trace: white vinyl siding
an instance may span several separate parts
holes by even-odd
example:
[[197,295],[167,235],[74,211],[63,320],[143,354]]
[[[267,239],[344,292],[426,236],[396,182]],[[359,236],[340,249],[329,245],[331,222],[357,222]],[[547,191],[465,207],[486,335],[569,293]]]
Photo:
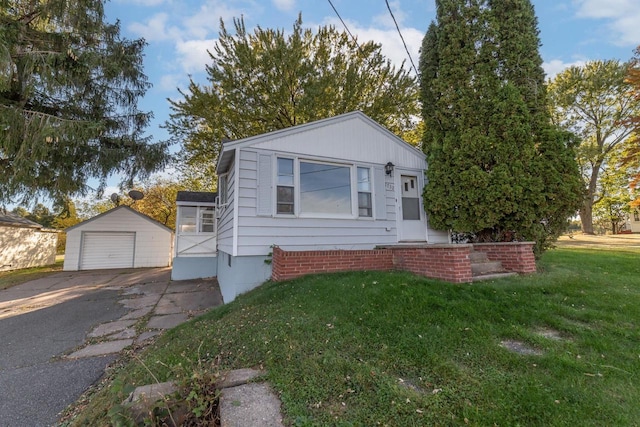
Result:
[[[271,245],[276,244],[287,250],[338,249],[370,249],[378,245],[396,243],[395,191],[385,189],[384,179],[392,180],[385,177],[383,169],[371,167],[374,193],[381,190],[381,194],[373,196],[375,218],[315,218],[293,217],[275,214],[275,206],[270,216],[257,216],[258,188],[272,188],[269,184],[257,183],[258,158],[268,157],[275,164],[278,154],[265,151],[242,149],[239,153],[240,165],[238,227],[238,255],[266,255],[270,250]],[[277,171],[273,167],[271,181],[276,183]]]
[[[235,165],[231,164],[229,171],[226,175],[226,199],[225,204],[218,207],[219,214],[218,223],[218,237],[217,241],[218,249],[229,254],[233,254],[233,229],[234,207],[234,199],[236,198],[235,189],[236,188],[235,181]],[[254,200],[256,196],[255,189],[252,195]],[[254,208],[253,215],[255,215],[255,203]],[[253,166],[255,174],[255,170],[256,166]],[[237,157],[234,161],[238,161]]]
[[55,263],[56,251],[56,246],[58,237],[58,233],[54,232],[42,231],[40,229],[9,226],[0,226],[0,271],[13,270],[23,268],[35,267],[47,265]]
[[424,171],[426,164],[423,153],[396,138],[389,132],[378,127],[374,122],[364,119],[358,115],[351,115],[323,126],[321,122],[307,127],[301,126],[299,132],[284,132],[269,137],[257,138],[251,145],[251,149],[262,149],[274,152],[283,152],[294,153],[300,157],[323,158],[329,161],[342,161],[375,164],[385,164],[390,161],[395,165],[406,168]]
[[81,252],[79,270],[85,270],[119,268],[131,268],[134,266],[135,236],[135,232],[85,232],[82,236]]

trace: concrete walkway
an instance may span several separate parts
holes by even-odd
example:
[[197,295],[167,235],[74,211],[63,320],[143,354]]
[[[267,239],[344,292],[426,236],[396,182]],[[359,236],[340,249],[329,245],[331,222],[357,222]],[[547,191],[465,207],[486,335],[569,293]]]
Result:
[[133,344],[140,343],[199,314],[223,302],[216,280],[170,281],[170,268],[158,269],[138,269],[56,273],[0,292],[0,334],[4,351],[0,352],[0,410],[2,426],[46,426],[56,423],[58,414],[101,377],[106,366],[116,359],[119,351]]

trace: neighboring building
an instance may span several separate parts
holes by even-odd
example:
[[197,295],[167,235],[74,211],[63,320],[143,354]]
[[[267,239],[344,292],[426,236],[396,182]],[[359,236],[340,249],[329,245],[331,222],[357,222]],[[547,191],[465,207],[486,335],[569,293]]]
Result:
[[627,216],[627,220],[625,225],[625,229],[633,233],[640,233],[640,208],[634,208],[631,213]]
[[166,267],[171,265],[172,244],[173,240],[172,230],[157,221],[126,206],[119,206],[67,229],[66,251],[63,270],[67,271],[120,268],[159,267]]
[[9,212],[0,209],[0,271],[4,271],[17,269],[49,265],[55,263],[56,250],[58,235],[58,231],[44,228],[39,224]]
[[216,272],[224,300],[229,303],[238,295],[255,287],[271,277],[270,254],[274,245],[286,251],[372,249],[380,245],[391,245],[404,242],[419,243],[450,243],[449,233],[429,228],[422,201],[426,163],[424,153],[405,142],[361,112],[352,112],[338,116],[224,144],[217,163],[218,181],[217,228],[217,258],[208,255],[200,260],[204,263],[217,263]]
[[176,228],[172,274],[172,280],[183,280],[197,278],[213,277],[217,275],[217,249],[216,240],[217,236],[215,210],[217,193],[207,192],[201,192],[179,191],[176,200],[177,205]]

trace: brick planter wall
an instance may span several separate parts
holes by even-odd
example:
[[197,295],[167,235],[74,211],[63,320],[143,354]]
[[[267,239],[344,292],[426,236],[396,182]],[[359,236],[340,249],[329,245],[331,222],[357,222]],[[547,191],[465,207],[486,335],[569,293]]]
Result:
[[503,266],[506,270],[523,274],[529,274],[537,272],[533,250],[534,242],[508,242],[506,243],[481,243],[472,245],[475,251],[486,252],[488,258],[492,261],[501,261]]
[[469,256],[473,245],[462,244],[460,245],[434,245],[418,247],[400,247],[391,249],[393,254],[394,267],[398,270],[409,271],[422,276],[439,279],[455,283],[463,283],[472,281],[472,277],[471,264]]
[[408,271],[428,277],[459,283],[468,282],[472,280],[469,256],[472,245],[418,245],[410,246],[387,247],[373,250],[342,250],[296,251],[288,252],[277,247],[273,248],[272,261],[272,280],[277,281],[287,280],[308,274],[328,272],[353,271],[380,271],[399,270]]
[[284,251],[278,247],[274,247],[272,257],[272,280],[279,281],[290,279],[308,274],[328,272],[378,270],[385,271],[393,269],[393,257],[391,251],[387,249],[365,250],[331,250],[309,251]]

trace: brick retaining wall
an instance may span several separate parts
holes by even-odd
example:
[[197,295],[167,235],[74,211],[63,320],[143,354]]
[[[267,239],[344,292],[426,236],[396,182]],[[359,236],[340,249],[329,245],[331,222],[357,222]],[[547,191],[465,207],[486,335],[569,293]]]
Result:
[[472,245],[463,244],[465,245],[433,245],[430,247],[401,247],[389,249],[393,252],[393,264],[395,269],[410,272],[427,277],[439,279],[455,283],[463,283],[472,281],[472,277],[471,264],[469,254],[472,249]]
[[503,266],[506,270],[523,274],[536,273],[536,268],[535,259],[533,251],[534,242],[508,242],[504,243],[481,243],[472,245],[476,251],[486,252],[488,258],[492,261],[501,261]]
[[419,245],[417,246],[399,246],[370,250],[330,250],[308,251],[285,251],[277,247],[273,248],[272,263],[272,280],[280,281],[315,273],[347,271],[380,271],[399,270],[408,271],[431,278],[435,278],[457,283],[471,282],[472,278],[469,254],[473,245]]
[[307,251],[286,251],[274,246],[272,258],[272,280],[279,281],[290,279],[308,274],[317,273],[347,271],[363,271],[367,270],[386,271],[393,269],[393,257],[391,251],[387,249],[361,250],[329,250]]

